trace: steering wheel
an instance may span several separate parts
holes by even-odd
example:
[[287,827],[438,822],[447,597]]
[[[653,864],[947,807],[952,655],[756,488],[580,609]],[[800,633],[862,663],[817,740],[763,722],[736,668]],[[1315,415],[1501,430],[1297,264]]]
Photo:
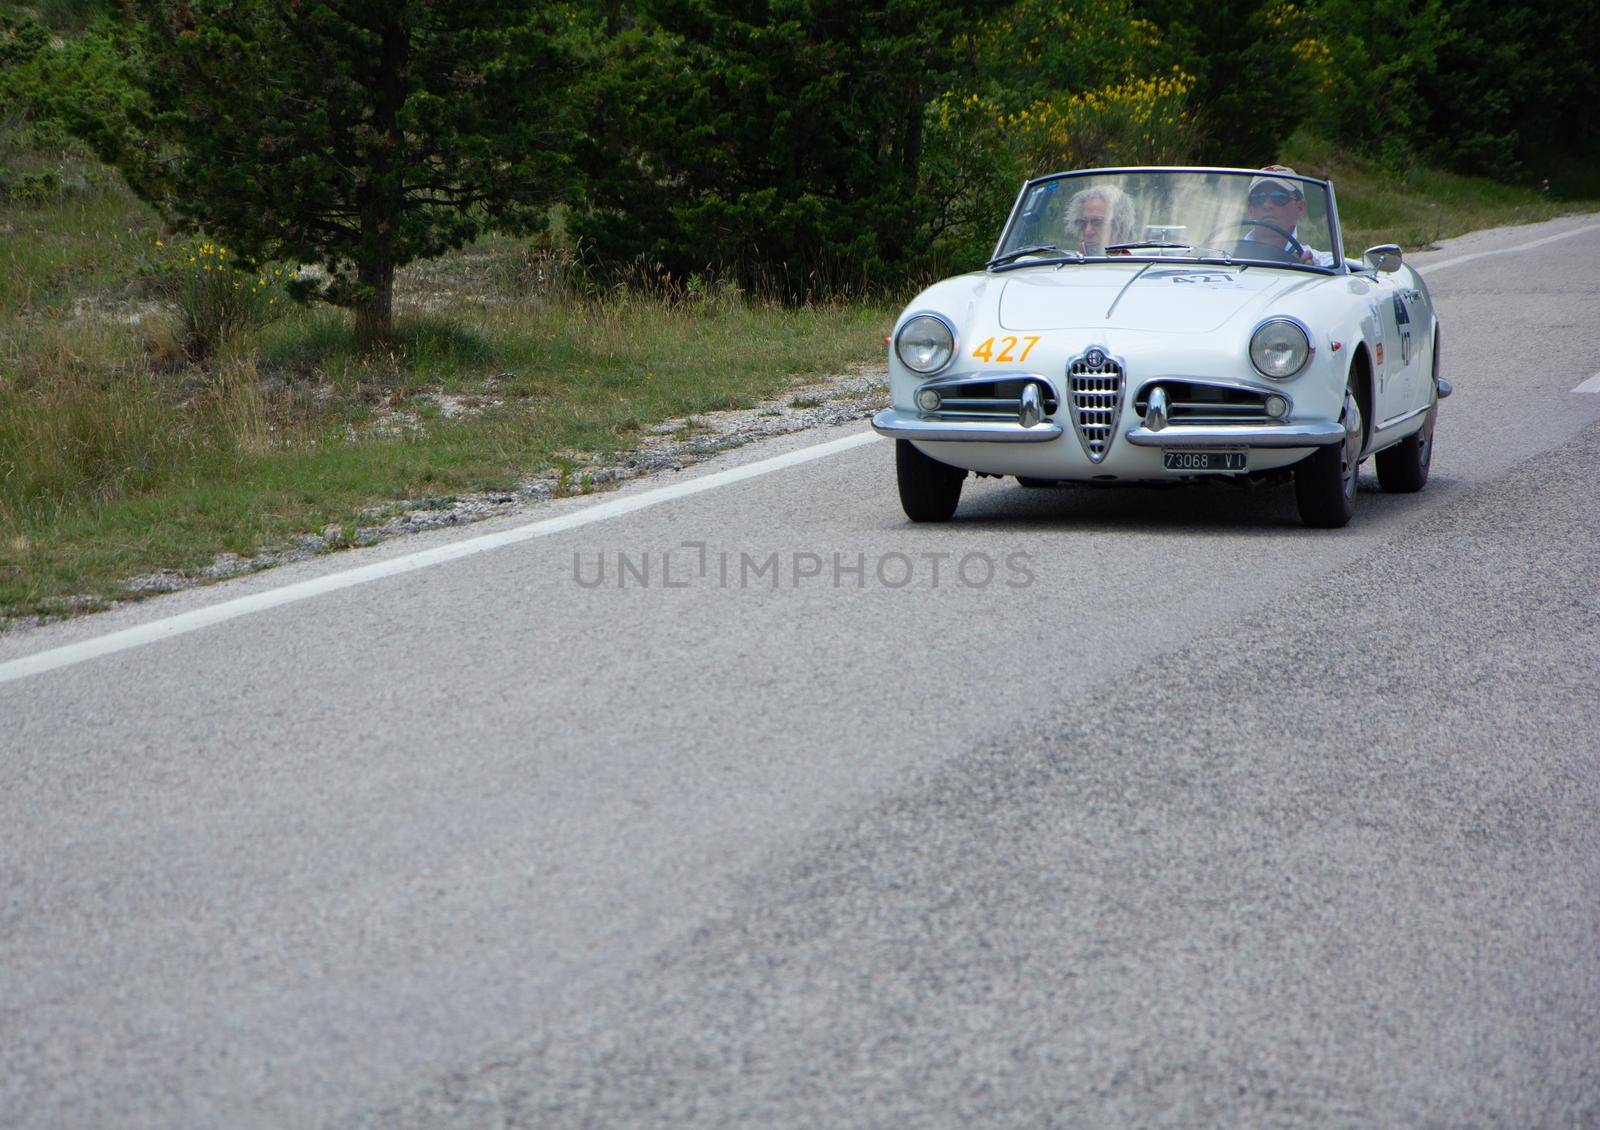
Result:
[[[1264,228],[1283,237],[1290,246],[1288,252],[1283,252],[1268,245],[1263,246],[1290,255],[1297,261],[1306,250],[1292,232],[1272,223],[1263,220],[1247,219],[1235,224],[1224,225],[1205,239],[1208,244],[1219,235],[1234,229],[1246,229],[1254,227]],[[1245,243],[1256,243],[1260,241],[1242,239],[1235,241],[1235,252],[1241,250],[1237,245]]]

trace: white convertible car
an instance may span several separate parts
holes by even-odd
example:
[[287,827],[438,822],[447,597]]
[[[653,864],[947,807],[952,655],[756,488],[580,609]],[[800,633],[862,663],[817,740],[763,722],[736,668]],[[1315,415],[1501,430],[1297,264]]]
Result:
[[1263,170],[1196,168],[1103,169],[1046,176],[1024,184],[991,260],[982,271],[943,280],[919,294],[896,322],[889,353],[891,405],[873,419],[875,430],[895,439],[899,493],[905,513],[915,521],[943,521],[955,514],[965,475],[1016,476],[1023,484],[1172,482],[1211,476],[1293,479],[1301,519],[1313,527],[1342,527],[1351,518],[1359,463],[1371,456],[1384,490],[1416,492],[1427,480],[1438,401],[1451,391],[1439,374],[1440,336],[1428,288],[1392,244],[1370,248],[1357,263],[1344,259],[1332,184],[1275,165]]

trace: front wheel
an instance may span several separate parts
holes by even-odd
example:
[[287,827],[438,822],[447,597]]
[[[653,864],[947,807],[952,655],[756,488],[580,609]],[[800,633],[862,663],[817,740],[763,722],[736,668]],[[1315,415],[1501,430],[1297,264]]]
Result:
[[1352,386],[1347,386],[1344,409],[1341,418],[1346,434],[1343,443],[1323,447],[1294,467],[1294,479],[1298,509],[1303,522],[1314,528],[1340,528],[1347,525],[1353,515],[1360,452],[1363,436],[1361,411]]
[[966,471],[940,462],[926,455],[907,440],[897,439],[896,444],[896,466],[899,495],[905,515],[915,522],[943,522],[953,516],[958,504]]

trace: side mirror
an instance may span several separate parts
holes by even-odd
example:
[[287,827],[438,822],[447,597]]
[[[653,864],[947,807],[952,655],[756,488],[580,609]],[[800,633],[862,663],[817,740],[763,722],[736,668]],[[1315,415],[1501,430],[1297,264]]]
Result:
[[1363,253],[1363,264],[1369,269],[1385,273],[1391,273],[1399,269],[1402,264],[1402,250],[1398,245],[1388,244],[1371,247]]

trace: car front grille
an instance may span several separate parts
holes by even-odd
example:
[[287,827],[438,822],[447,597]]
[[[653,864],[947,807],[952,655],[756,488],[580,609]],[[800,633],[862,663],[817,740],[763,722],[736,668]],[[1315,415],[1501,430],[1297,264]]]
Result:
[[1057,394],[1049,382],[1039,377],[1028,376],[1015,378],[944,381],[936,385],[942,396],[940,407],[929,415],[939,419],[965,420],[1018,419],[1024,387],[1031,383],[1040,387],[1044,418],[1049,419],[1060,407]]
[[1135,409],[1141,417],[1147,413],[1151,391],[1160,386],[1168,397],[1168,422],[1174,424],[1277,424],[1283,421],[1268,415],[1265,405],[1268,393],[1226,386],[1179,380],[1162,380],[1149,382],[1139,390],[1135,403]]
[[1091,349],[1070,363],[1068,372],[1072,420],[1085,450],[1092,462],[1099,463],[1104,459],[1111,442],[1123,395],[1124,373],[1121,365],[1099,349]]

